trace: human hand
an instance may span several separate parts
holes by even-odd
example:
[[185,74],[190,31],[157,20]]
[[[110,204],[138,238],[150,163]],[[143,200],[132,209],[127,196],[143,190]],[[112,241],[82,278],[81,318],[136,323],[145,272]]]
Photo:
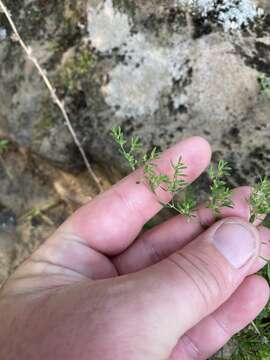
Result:
[[[268,284],[260,277],[254,274],[264,263],[258,256],[260,252],[265,258],[270,256],[270,245],[264,245],[270,239],[270,231],[261,226],[255,227],[247,222],[249,215],[247,200],[250,189],[246,187],[234,189],[234,209],[225,208],[222,212],[223,219],[215,223],[211,211],[202,205],[191,223],[184,218],[177,216],[142,234],[142,226],[161,209],[160,204],[144,184],[135,184],[141,177],[140,170],[129,176],[76,212],[26,261],[22,264],[5,285],[0,294],[0,358],[7,360],[57,359],[74,360],[103,359],[151,360],[166,359],[176,360],[207,359],[228,341],[231,336],[249,323],[264,308],[269,296]],[[170,163],[181,156],[187,167],[187,182],[193,182],[209,164],[211,153],[208,143],[201,138],[195,137],[183,141],[165,152],[157,162],[160,169],[170,175]],[[159,195],[163,201],[168,201],[170,196],[161,191]],[[210,227],[205,231],[205,223]]]

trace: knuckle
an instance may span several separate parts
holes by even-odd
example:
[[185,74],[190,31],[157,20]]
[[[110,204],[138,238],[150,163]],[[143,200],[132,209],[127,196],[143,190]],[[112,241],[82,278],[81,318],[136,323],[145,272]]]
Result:
[[205,359],[205,354],[201,351],[200,347],[196,344],[190,335],[186,334],[182,337],[182,342],[185,350],[187,354],[188,359],[195,360],[201,360]]
[[231,286],[230,276],[217,264],[211,258],[210,260],[208,255],[201,252],[195,253],[190,253],[184,250],[177,253],[170,257],[170,260],[175,264],[176,272],[176,276],[179,276],[179,271],[187,278],[189,286],[192,286],[191,292],[195,297],[200,299],[200,303],[203,303],[207,310],[209,311],[215,307],[224,299],[228,297]]

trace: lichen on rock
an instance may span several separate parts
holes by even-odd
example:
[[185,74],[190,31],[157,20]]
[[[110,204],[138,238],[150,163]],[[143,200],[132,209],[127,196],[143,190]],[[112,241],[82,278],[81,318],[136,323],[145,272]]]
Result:
[[243,26],[247,26],[255,21],[256,18],[262,16],[263,12],[262,8],[258,8],[254,2],[254,0],[220,0],[222,1],[214,0],[176,0],[176,4],[183,6],[189,7],[193,10],[198,11],[203,17],[207,17],[209,14],[214,13],[217,20],[223,27],[225,32],[232,30],[240,30]]
[[107,104],[115,108],[117,116],[126,117],[131,116],[135,117],[149,114],[152,115],[159,107],[160,95],[165,91],[170,92],[174,81],[178,81],[186,69],[184,65],[185,55],[184,49],[181,49],[181,39],[175,39],[174,43],[169,47],[159,47],[149,41],[142,34],[138,34],[131,37],[129,42],[120,50],[125,58],[124,63],[118,65],[109,73],[110,81],[103,89]]
[[88,24],[90,39],[93,47],[101,53],[110,53],[114,47],[118,54],[124,58],[123,62],[119,64],[109,72],[110,81],[102,90],[107,104],[116,109],[116,114],[121,117],[140,116],[147,114],[152,114],[158,109],[159,105],[160,96],[164,90],[170,91],[174,81],[178,81],[185,70],[184,62],[186,59],[184,47],[180,37],[174,36],[166,47],[158,45],[155,40],[152,40],[143,33],[132,33],[132,20],[128,18],[126,14],[122,14],[113,8],[112,0],[106,0],[104,4],[95,10],[89,10],[88,19]]
[[88,7],[88,28],[92,44],[96,49],[102,52],[111,52],[114,48],[118,48],[126,41],[130,35],[130,26],[129,19],[127,15],[116,10],[113,6],[112,0],[106,0],[105,2],[100,4],[96,8]]

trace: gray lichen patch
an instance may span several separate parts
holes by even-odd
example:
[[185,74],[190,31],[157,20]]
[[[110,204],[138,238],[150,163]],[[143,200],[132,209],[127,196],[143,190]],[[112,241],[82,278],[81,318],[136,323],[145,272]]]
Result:
[[131,38],[127,46],[124,46],[121,51],[125,55],[127,60],[125,64],[119,64],[109,74],[111,80],[104,89],[106,101],[110,106],[117,108],[117,115],[122,117],[137,116],[142,116],[148,114],[153,114],[159,107],[159,100],[163,92],[170,91],[174,81],[180,78],[182,73],[181,68],[184,62],[184,57],[181,52],[180,43],[168,48],[160,47],[153,44],[140,34]]
[[[159,107],[160,98],[163,93],[170,90],[173,84],[174,80],[179,80],[185,71],[185,53],[179,37],[175,36],[167,47],[162,46],[142,32],[135,34],[132,33],[132,22],[127,16],[114,9],[111,0],[107,0],[102,7],[89,11],[89,31],[92,44],[100,53],[110,53],[113,48],[118,48],[117,53],[123,57],[124,61],[120,63],[109,72],[109,83],[102,90],[107,104],[116,110],[116,114],[121,117],[132,117],[141,116],[154,113]],[[98,18],[93,20],[93,13]],[[108,25],[105,25],[108,18]]]
[[223,27],[225,32],[236,30],[240,30],[243,26],[247,26],[251,23],[255,21],[257,17],[263,16],[263,10],[257,7],[254,0],[220,0],[222,1],[214,0],[176,0],[176,5],[188,7],[200,13],[203,17],[207,17],[210,13],[214,13],[217,20]]
[[100,5],[96,8],[89,8],[88,13],[88,28],[92,44],[98,51],[103,52],[110,52],[112,49],[120,47],[130,36],[130,28],[129,19],[127,15],[119,12],[118,10],[114,9],[113,5],[112,0],[106,0],[104,4]]
[[1,27],[0,28],[0,41],[2,41],[6,39],[7,37],[7,30],[5,28]]

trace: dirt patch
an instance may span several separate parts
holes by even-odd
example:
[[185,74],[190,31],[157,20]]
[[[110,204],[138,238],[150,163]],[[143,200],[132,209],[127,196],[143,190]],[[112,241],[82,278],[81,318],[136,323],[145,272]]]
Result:
[[[96,190],[89,177],[88,173],[84,171],[76,174],[63,171],[53,166],[39,157],[22,149],[11,145],[7,151],[0,155],[0,275],[0,286],[6,279],[24,259],[25,259],[71,214],[79,207],[97,195]],[[96,167],[95,169],[102,181],[105,189],[111,185],[101,168]]]

